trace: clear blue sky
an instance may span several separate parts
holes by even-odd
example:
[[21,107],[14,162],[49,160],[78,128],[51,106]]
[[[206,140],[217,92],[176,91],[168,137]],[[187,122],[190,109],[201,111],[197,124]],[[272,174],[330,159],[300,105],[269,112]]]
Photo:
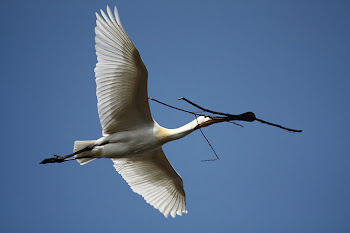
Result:
[[[108,0],[14,1],[4,0],[1,5],[0,13],[1,35],[1,76],[0,95],[1,99],[0,228],[1,232],[34,232],[38,233],[87,232],[298,232],[350,232],[350,164],[349,141],[350,61],[350,1],[144,1]],[[188,214],[181,217],[165,219],[162,215],[131,190],[113,167],[110,160],[100,160],[84,166],[72,162],[42,166],[38,162],[54,153],[64,155],[72,152],[74,140],[98,139],[101,134],[96,105],[94,70],[96,62],[94,43],[95,12],[107,5],[118,5],[123,25],[140,52],[149,72],[149,95],[178,107],[193,109],[176,98],[184,96],[208,108],[233,113],[253,111],[259,118],[304,130],[302,134],[291,133],[257,123],[243,123],[245,128],[227,124],[216,125],[203,129],[222,160],[215,162],[200,162],[215,157],[199,132],[164,146],[164,151],[174,167],[183,177],[187,198]],[[176,127],[193,120],[192,116],[152,103],[153,116],[163,127]]]

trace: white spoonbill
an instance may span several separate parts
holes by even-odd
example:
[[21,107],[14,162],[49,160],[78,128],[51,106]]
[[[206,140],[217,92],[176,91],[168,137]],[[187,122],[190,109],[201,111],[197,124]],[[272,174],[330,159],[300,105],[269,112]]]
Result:
[[147,86],[148,72],[138,52],[123,27],[116,6],[113,13],[107,6],[107,14],[101,10],[102,17],[96,13],[97,18],[95,32],[96,52],[98,62],[95,69],[99,117],[104,136],[97,140],[83,141],[75,141],[73,154],[65,156],[58,156],[43,160],[41,164],[61,162],[72,160],[71,157],[83,165],[99,158],[111,158],[115,168],[122,176],[130,186],[133,191],[143,196],[146,201],[160,211],[165,217],[186,214],[186,201],[182,178],[174,169],[166,158],[162,149],[162,145],[170,141],[182,138],[196,130],[214,123],[233,120],[258,121],[285,129],[290,131],[301,132],[270,123],[256,118],[253,112],[249,112],[238,115],[234,115],[211,111],[203,108],[185,99],[185,100],[199,108],[211,113],[224,115],[220,117],[212,116],[200,116],[184,126],[174,129],[169,129],[162,127],[155,122],[151,114],[148,101]]
[[166,217],[180,215],[187,213],[185,193],[182,179],[168,161],[162,149],[162,145],[170,141],[182,138],[197,129],[215,122],[212,118],[201,116],[180,128],[172,129],[163,128],[154,121],[151,114],[148,101],[147,86],[148,72],[136,48],[123,27],[116,6],[113,13],[107,5],[107,14],[101,10],[102,17],[97,13],[95,36],[97,60],[95,71],[96,83],[96,93],[98,101],[98,112],[104,136],[97,140],[83,141],[75,141],[73,154],[63,157],[59,156],[43,160],[41,164],[68,161],[70,157],[74,155],[76,160],[82,165],[86,164],[98,158],[111,158],[115,168],[122,176],[130,186],[133,191],[143,196],[146,202],[158,209]]

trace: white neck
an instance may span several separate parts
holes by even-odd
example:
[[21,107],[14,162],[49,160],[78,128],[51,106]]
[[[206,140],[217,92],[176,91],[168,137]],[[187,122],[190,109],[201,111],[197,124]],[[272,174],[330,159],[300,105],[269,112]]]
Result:
[[167,129],[159,126],[158,136],[162,141],[167,142],[179,139],[189,134],[194,131],[197,125],[209,120],[210,120],[210,118],[201,116],[196,119],[181,127],[173,129]]
[[181,138],[189,134],[194,131],[196,126],[198,125],[197,120],[198,119],[195,119],[187,124],[178,128],[172,129],[168,129],[169,133],[169,141],[176,140]]

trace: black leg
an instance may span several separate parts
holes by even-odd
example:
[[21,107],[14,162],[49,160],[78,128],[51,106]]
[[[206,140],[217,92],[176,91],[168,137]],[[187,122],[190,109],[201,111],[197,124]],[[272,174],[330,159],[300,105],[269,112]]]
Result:
[[[40,164],[55,163],[61,163],[66,161],[75,160],[73,159],[67,159],[73,156],[87,151],[91,151],[94,147],[95,146],[89,146],[80,150],[68,155],[64,156],[53,155],[55,156],[51,158],[47,158],[43,160]],[[83,158],[89,158],[87,157],[80,157]],[[90,157],[91,159],[91,156]]]

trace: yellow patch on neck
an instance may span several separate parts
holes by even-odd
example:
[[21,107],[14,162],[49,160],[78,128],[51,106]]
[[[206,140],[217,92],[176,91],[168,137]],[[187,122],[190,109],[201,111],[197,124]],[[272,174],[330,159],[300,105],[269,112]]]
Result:
[[168,129],[161,127],[160,126],[156,136],[161,140],[167,139],[170,135],[170,133]]

